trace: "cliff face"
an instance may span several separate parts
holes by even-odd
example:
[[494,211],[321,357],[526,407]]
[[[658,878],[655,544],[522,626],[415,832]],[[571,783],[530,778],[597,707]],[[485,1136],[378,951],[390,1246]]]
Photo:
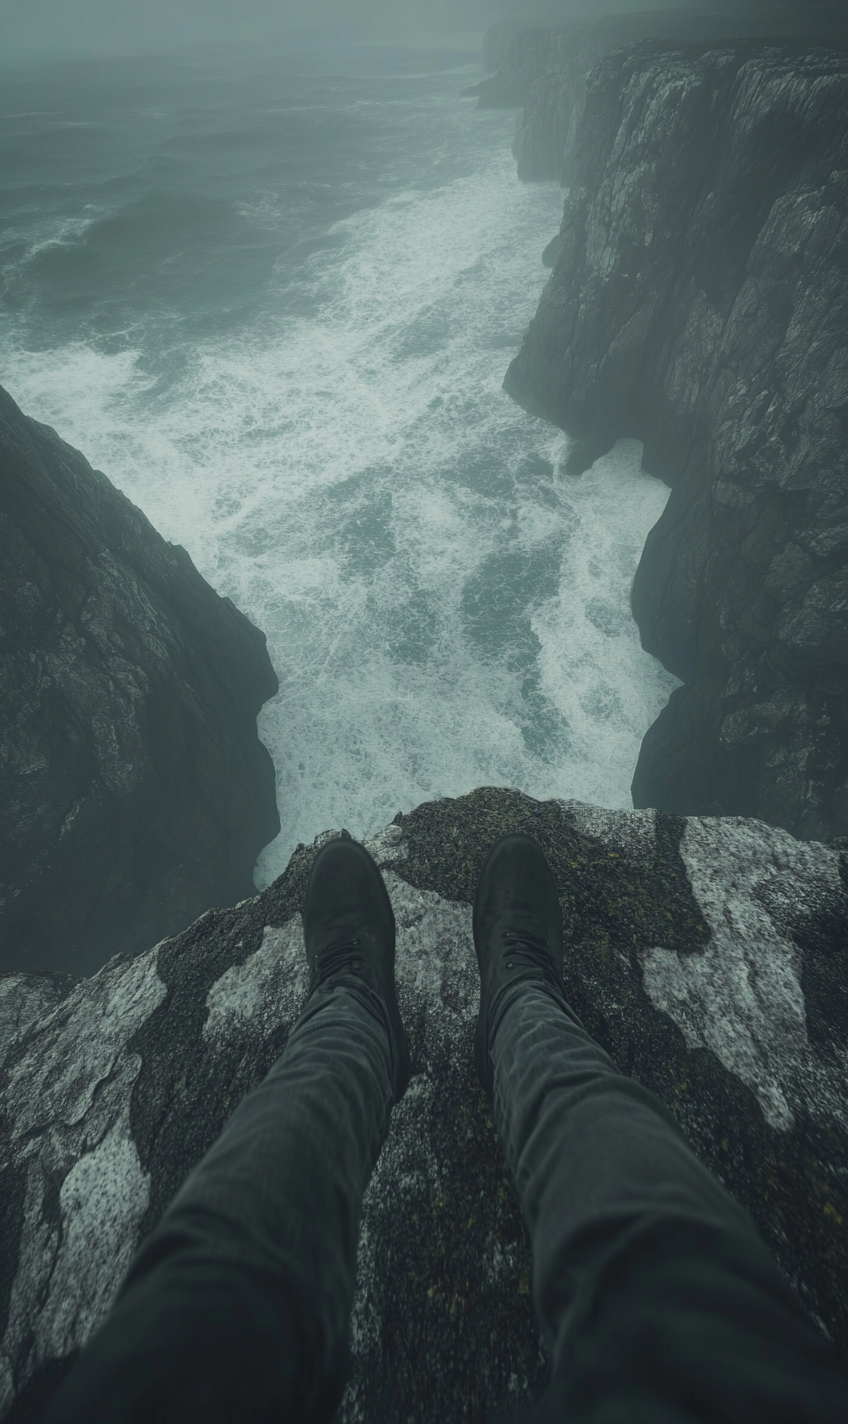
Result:
[[498,72],[477,86],[480,107],[524,107],[518,119],[514,149],[520,179],[527,181],[552,179],[567,185],[572,179],[575,141],[584,108],[587,75],[605,54],[649,38],[716,42],[749,36],[796,36],[826,44],[848,44],[848,15],[843,4],[827,0],[800,5],[778,0],[771,4],[743,3],[699,9],[683,8],[605,16],[596,21],[554,26],[496,25],[485,35],[484,66]]
[[[834,848],[804,843],[755,821],[684,820],[651,812],[607,812],[576,803],[537,803],[513,791],[485,790],[425,805],[376,836],[369,846],[384,870],[398,925],[397,973],[400,1007],[411,1036],[413,1076],[366,1195],[352,1333],[352,1374],[338,1419],[443,1424],[539,1394],[545,1377],[529,1294],[529,1256],[513,1190],[473,1068],[472,1041],[480,987],[470,925],[475,881],[488,848],[501,833],[522,829],[539,838],[557,878],[566,928],[566,990],[581,1018],[623,1069],[660,1095],[701,1157],[748,1209],[809,1310],[848,1351],[848,1130],[844,1089],[848,1059],[848,859]],[[208,913],[185,933],[131,960],[118,956],[88,981],[18,974],[0,978],[0,1018],[17,1031],[0,1035],[0,1407],[14,1424],[30,1421],[109,1307],[132,1253],[238,1102],[281,1052],[308,987],[300,908],[315,848],[298,848],[283,876],[264,894],[235,908]]]
[[0,870],[0,969],[48,969],[90,974],[118,949],[133,954],[189,923],[211,904],[231,903],[254,892],[252,869],[257,853],[278,831],[272,760],[257,739],[255,717],[263,702],[278,689],[262,634],[200,577],[184,550],[167,544],[133,505],[51,430],[24,416],[5,391],[0,393]]
[[685,682],[644,739],[633,785],[634,803],[689,814],[754,814],[804,837],[825,839],[848,831],[848,92],[848,57],[833,52],[727,47],[703,53],[647,44],[605,59],[591,75],[575,157],[575,181],[565,203],[560,254],[522,348],[504,383],[517,400],[573,434],[572,468],[578,473],[622,435],[644,439],[644,466],[673,485],[668,507],[649,537],[634,584],[633,607],[645,647]]
[[489,72],[497,71],[501,66],[506,51],[516,31],[519,27],[515,22],[503,21],[489,26],[484,35],[483,48],[483,60],[484,68]]
[[479,84],[465,91],[468,95],[477,94],[479,108],[518,108],[526,102],[533,81],[546,72],[565,37],[565,32],[536,26],[523,29],[506,24],[493,27],[487,32],[484,42],[484,68],[497,71]]
[[578,129],[583,114],[588,73],[606,52],[600,47],[593,47],[586,55],[580,54],[549,68],[545,74],[530,84],[524,106],[518,118],[513,148],[519,178],[523,181],[554,180],[567,187],[573,175],[572,161]]

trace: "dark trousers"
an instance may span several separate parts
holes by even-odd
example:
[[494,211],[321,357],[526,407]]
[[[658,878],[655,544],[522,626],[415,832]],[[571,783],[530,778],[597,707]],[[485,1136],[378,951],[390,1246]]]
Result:
[[[551,1390],[539,1420],[592,1420],[596,1424],[681,1424],[704,1421],[751,1423],[848,1420],[848,1387],[833,1353],[812,1329],[746,1215],[695,1157],[656,1098],[620,1073],[571,1013],[534,986],[522,986],[508,1005],[493,1039],[496,1123],[532,1242],[535,1309],[553,1361]],[[243,1101],[139,1252],[110,1316],[79,1358],[47,1414],[48,1424],[96,1424],[288,1421],[328,1421],[342,1394],[363,1192],[388,1130],[392,1099],[388,1033],[366,996],[340,986],[312,995],[281,1057],[261,1085]]]

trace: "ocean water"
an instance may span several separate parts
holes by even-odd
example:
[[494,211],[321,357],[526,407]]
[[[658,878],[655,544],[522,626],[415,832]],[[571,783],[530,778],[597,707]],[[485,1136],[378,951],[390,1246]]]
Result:
[[640,446],[626,441],[579,479],[563,473],[566,437],[513,405],[500,386],[547,278],[539,254],[558,226],[563,195],[555,185],[519,185],[510,151],[514,113],[476,111],[460,90],[481,77],[478,55],[328,46],[295,53],[73,61],[3,74],[0,110],[0,379],[26,412],[53,425],[140,506],[165,537],[186,547],[202,574],[265,631],[281,692],[260,714],[259,730],[275,761],[282,832],[257,862],[258,886],[278,875],[295,844],[342,824],[361,837],[422,800],[491,784],[625,808],[640,741],[677,683],[640,648],[627,600],[642,544],[667,501],[667,487],[639,471]]

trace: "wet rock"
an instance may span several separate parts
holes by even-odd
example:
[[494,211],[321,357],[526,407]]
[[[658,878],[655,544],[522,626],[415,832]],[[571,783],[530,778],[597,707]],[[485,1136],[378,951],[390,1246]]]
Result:
[[[484,45],[484,63],[497,71],[476,86],[479,108],[515,108],[526,104],[531,111],[538,105],[547,109],[546,115],[523,115],[518,124],[519,177],[558,177],[561,164],[554,115],[558,105],[571,102],[562,92],[574,78],[584,88],[586,74],[605,53],[647,36],[676,33],[680,23],[689,28],[692,19],[672,12],[606,16],[597,21],[546,26],[542,24],[519,26],[508,24],[492,27]],[[544,160],[532,154],[521,137],[525,116],[528,120],[528,142],[537,135],[550,161],[548,172]],[[525,153],[528,167],[523,172]]]
[[261,633],[200,577],[184,549],[167,544],[139,510],[50,429],[30,419],[0,390],[0,914],[0,969],[91,973],[118,950],[134,954],[191,923],[210,904],[231,903],[254,893],[252,869],[257,853],[278,831],[272,762],[256,736],[256,712],[278,688]]
[[522,181],[553,179],[566,185],[572,181],[575,143],[584,108],[587,76],[604,55],[649,38],[715,43],[748,36],[802,36],[805,41],[848,44],[848,18],[842,5],[831,0],[799,6],[788,0],[776,0],[773,4],[745,3],[725,8],[681,8],[608,15],[594,21],[519,26],[511,22],[493,26],[485,37],[484,64],[497,72],[474,87],[481,107],[524,107],[518,119],[513,149]]
[[579,46],[577,54],[552,65],[528,86],[523,109],[518,117],[513,148],[519,178],[523,181],[554,180],[567,187],[572,178],[572,157],[584,108],[587,76],[608,48],[596,40]]
[[634,584],[633,607],[645,647],[684,681],[644,740],[633,784],[634,802],[683,814],[753,814],[804,837],[824,840],[848,830],[848,308],[848,56],[833,51],[737,46],[709,50],[649,44],[607,58],[593,71],[561,231],[561,252],[520,353],[504,384],[522,405],[558,423],[574,437],[569,465],[578,474],[623,435],[644,440],[644,466],[673,485],[669,504],[648,539]]
[[542,262],[544,266],[551,268],[555,265],[560,253],[560,238],[558,232],[546,246],[542,254]]
[[488,27],[484,35],[483,48],[483,58],[484,68],[490,73],[499,69],[502,63],[507,47],[518,29],[523,27],[514,21],[501,21]]
[[[398,1000],[412,1040],[413,1076],[366,1196],[351,1336],[353,1369],[338,1419],[442,1424],[541,1393],[546,1372],[529,1296],[530,1260],[513,1190],[471,1060],[479,984],[471,934],[471,898],[485,854],[498,835],[521,828],[538,838],[554,870],[565,916],[567,994],[589,1028],[622,1067],[666,1102],[696,1152],[748,1209],[818,1326],[848,1352],[848,1122],[844,1089],[848,1052],[848,858],[837,847],[797,842],[785,832],[748,819],[686,820],[656,812],[613,812],[576,803],[538,802],[508,790],[481,790],[461,799],[426,803],[368,843],[383,868],[398,923]],[[285,1044],[308,987],[299,910],[315,847],[300,847],[273,887],[233,909],[210,911],[182,934],[133,959],[117,956],[93,978],[73,984],[17,975],[0,979],[0,1008],[14,1000],[20,1030],[0,1043],[0,1243],[0,1406],[16,1424],[32,1420],[112,1301],[129,1258],[244,1093],[262,1078]]]

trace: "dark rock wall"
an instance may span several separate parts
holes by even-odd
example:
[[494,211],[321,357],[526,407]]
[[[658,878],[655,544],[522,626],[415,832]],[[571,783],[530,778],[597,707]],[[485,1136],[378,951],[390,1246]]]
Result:
[[[522,829],[538,838],[555,872],[566,928],[565,987],[576,1010],[623,1070],[651,1088],[668,1105],[695,1151],[747,1208],[814,1319],[848,1353],[848,1126],[844,1089],[848,1067],[848,860],[834,848],[798,842],[779,829],[746,820],[689,820],[651,812],[611,812],[576,803],[539,803],[510,790],[480,790],[467,797],[422,805],[368,842],[384,871],[398,926],[397,995],[411,1038],[413,1076],[366,1194],[351,1333],[352,1371],[338,1423],[457,1424],[540,1393],[546,1375],[530,1299],[530,1258],[514,1192],[473,1067],[472,1042],[480,989],[471,929],[473,890],[487,849],[502,833]],[[11,1424],[28,1424],[108,1309],[135,1248],[238,1103],[281,1053],[308,986],[300,910],[314,848],[299,848],[281,879],[260,896],[232,909],[209,912],[180,936],[133,959],[118,956],[88,981],[0,975],[0,1022],[17,1023],[16,1034],[0,1038],[0,1408]]]
[[685,8],[606,15],[597,20],[551,25],[501,25],[490,28],[484,46],[484,64],[498,72],[477,86],[480,107],[521,107],[513,150],[521,180],[555,180],[567,185],[572,179],[575,142],[584,107],[587,74],[604,55],[649,37],[714,42],[749,36],[801,36],[807,41],[848,44],[848,7],[834,2],[799,5],[780,0],[772,4],[716,4],[700,9]]
[[526,102],[532,82],[547,69],[565,36],[563,32],[539,27],[520,29],[506,25],[494,27],[487,34],[484,44],[484,66],[495,73],[466,93],[478,95],[478,108],[518,108]]
[[554,180],[567,187],[572,177],[572,162],[576,139],[585,103],[586,83],[589,71],[604,53],[604,49],[593,47],[586,56],[580,55],[562,63],[531,83],[525,104],[518,118],[513,148],[519,178],[523,181]]
[[825,839],[848,831],[848,58],[834,51],[738,46],[709,50],[648,44],[605,58],[592,73],[575,158],[575,180],[565,202],[559,258],[505,386],[525,407],[558,423],[574,437],[570,466],[578,473],[623,435],[644,440],[644,467],[673,484],[669,505],[647,541],[634,585],[633,606],[645,647],[685,682],[646,735],[633,784],[634,803],[682,813],[756,815],[804,837]]
[[256,714],[278,687],[262,634],[199,576],[184,549],[167,544],[133,505],[51,430],[24,416],[5,391],[0,394],[0,969],[92,972],[117,950],[134,954],[188,924],[210,905],[231,903],[254,893],[252,869],[257,853],[279,830],[272,763],[256,734]]
[[484,35],[483,48],[483,58],[484,68],[489,72],[497,71],[501,65],[508,46],[519,26],[515,22],[505,21],[489,26]]

